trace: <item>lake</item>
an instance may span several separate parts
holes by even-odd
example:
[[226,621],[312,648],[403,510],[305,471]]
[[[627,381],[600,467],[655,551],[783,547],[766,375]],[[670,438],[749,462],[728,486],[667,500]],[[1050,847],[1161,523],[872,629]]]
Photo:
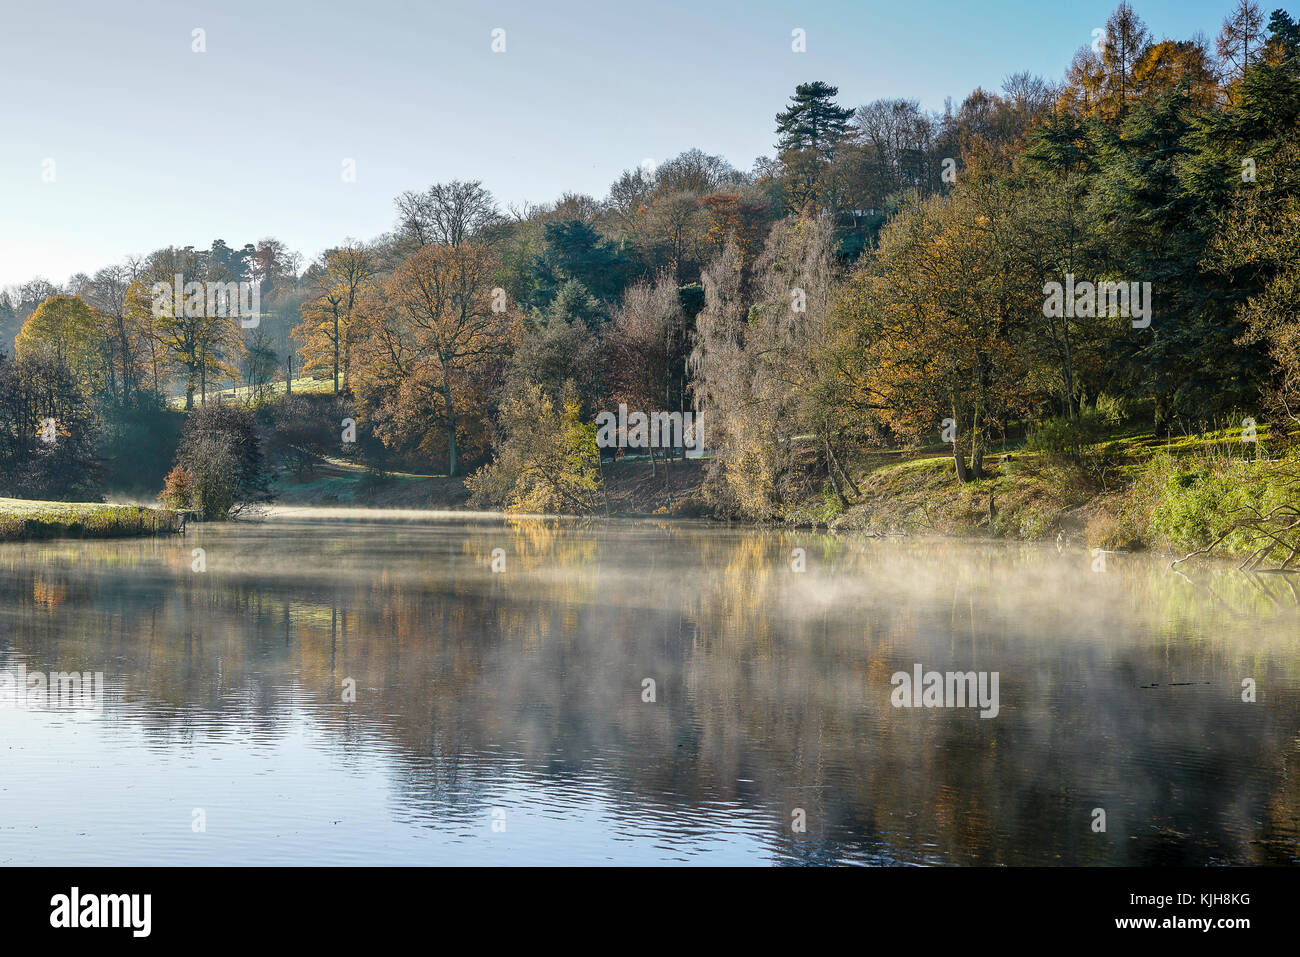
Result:
[[1159,556],[1105,555],[1048,545],[876,539],[656,521],[579,522],[284,509],[265,521],[202,525],[174,538],[0,544],[0,668],[11,674],[103,673],[97,694],[10,700],[0,711],[0,864],[1097,864],[1275,864],[1300,862],[1300,606],[1296,576],[1248,576],[1222,565],[1171,571]]

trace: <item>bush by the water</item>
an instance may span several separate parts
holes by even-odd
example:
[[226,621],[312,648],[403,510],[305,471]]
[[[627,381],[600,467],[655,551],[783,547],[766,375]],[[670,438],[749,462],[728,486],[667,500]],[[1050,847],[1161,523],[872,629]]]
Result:
[[[1288,479],[1294,481],[1298,464],[1293,457],[1277,462],[1258,462],[1227,456],[1206,456],[1190,459],[1161,454],[1149,463],[1140,482],[1151,484],[1158,494],[1150,515],[1149,533],[1152,538],[1186,550],[1209,545],[1243,519],[1263,513],[1294,498],[1294,490],[1288,488]],[[1221,545],[1226,553],[1242,553],[1259,546],[1258,535],[1244,528],[1230,533]]]
[[168,477],[163,496],[177,507],[199,510],[207,520],[220,519],[270,500],[269,481],[261,448],[262,444],[254,412],[233,404],[213,404],[195,410],[189,414],[177,457],[177,468]]

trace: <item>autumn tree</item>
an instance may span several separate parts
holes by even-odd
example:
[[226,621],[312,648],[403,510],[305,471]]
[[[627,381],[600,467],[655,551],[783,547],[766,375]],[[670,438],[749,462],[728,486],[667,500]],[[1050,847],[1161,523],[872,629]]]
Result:
[[604,355],[600,339],[581,317],[572,314],[566,297],[558,297],[546,311],[538,311],[526,322],[520,323],[506,384],[507,394],[518,394],[527,384],[538,386],[558,403],[567,386],[578,399],[586,416],[594,415],[605,391]]
[[1005,202],[998,202],[996,181],[986,180],[979,188],[966,183],[950,196],[908,202],[882,232],[878,252],[865,259],[842,291],[837,306],[842,321],[861,328],[861,347],[869,351],[873,360],[859,383],[889,428],[915,438],[938,436],[951,443],[957,477],[964,482],[983,477],[982,461],[990,436],[1009,416],[1026,408],[1025,362],[1019,348],[1021,326],[1041,307],[1041,294],[1013,272],[1006,250],[1010,237]]
[[15,352],[18,359],[44,357],[70,370],[87,394],[94,390],[101,370],[100,356],[98,350],[98,325],[93,310],[85,301],[76,296],[54,295],[40,304],[24,323],[15,341]]
[[1237,0],[1233,10],[1223,23],[1217,42],[1217,52],[1227,78],[1231,81],[1239,80],[1247,71],[1253,61],[1259,59],[1262,54],[1265,40],[1263,15],[1258,5],[1252,0]]
[[[609,368],[608,379],[613,399],[647,414],[662,411],[684,411],[686,398],[686,357],[689,349],[687,320],[681,305],[677,284],[671,273],[664,270],[653,283],[640,282],[628,287],[608,335]],[[655,462],[655,449],[649,448],[652,470]]]
[[829,309],[837,266],[832,251],[833,226],[828,214],[784,220],[775,224],[748,288],[742,279],[739,249],[731,243],[703,274],[705,305],[699,316],[690,363],[693,393],[705,427],[709,447],[717,451],[709,472],[709,492],[719,506],[756,518],[770,518],[806,495],[812,474],[805,466],[809,457],[843,502],[853,484],[836,450],[853,413],[839,393],[838,371],[829,359]]
[[1106,76],[1101,57],[1090,46],[1083,46],[1077,50],[1066,73],[1066,80],[1058,103],[1061,108],[1080,116],[1090,117],[1100,114],[1103,101],[1103,90]]
[[379,308],[376,256],[362,243],[351,242],[324,254],[309,274],[314,293],[301,307],[302,322],[293,330],[293,336],[302,342],[303,372],[309,372],[321,368],[331,368],[334,395],[340,394],[340,376],[345,390],[348,385],[352,354],[353,328],[359,312]]
[[[229,282],[237,278],[191,249],[170,247],[151,255],[143,275],[149,297],[138,295],[132,298],[130,319],[143,325],[157,344],[164,363],[185,381],[186,410],[193,409],[195,389],[200,390],[206,403],[208,374],[234,377],[238,375],[237,361],[242,355],[244,347],[239,318],[222,309],[212,307],[202,285],[209,281]],[[176,308],[176,281],[181,282],[180,309]],[[190,283],[199,283],[198,292],[185,293]]]
[[502,506],[513,512],[582,514],[594,510],[599,503],[601,483],[595,425],[583,418],[581,401],[572,388],[563,389],[557,398],[533,383],[525,382],[518,391],[507,396],[502,404],[499,426],[505,438],[496,447],[494,459],[465,480],[474,505]]
[[839,186],[851,197],[851,208],[883,212],[888,199],[907,190],[917,190],[925,193],[936,192],[940,186],[939,158],[935,155],[937,127],[935,120],[922,111],[918,101],[899,98],[877,100],[856,109],[850,129],[850,136],[840,150],[845,162]]
[[704,219],[701,244],[710,259],[720,253],[728,241],[734,241],[746,262],[751,262],[761,247],[770,223],[769,207],[762,195],[748,187],[744,192],[715,192],[704,195],[699,200]]
[[670,194],[683,192],[702,195],[743,185],[746,181],[746,176],[738,171],[722,156],[707,154],[697,148],[692,148],[659,165],[655,171],[653,179],[654,189],[664,194]]
[[1135,95],[1134,70],[1148,49],[1151,39],[1145,24],[1126,0],[1122,0],[1118,8],[1107,20],[1100,58],[1104,75],[1102,88],[1103,108],[1111,118],[1121,117],[1127,112],[1130,99]]
[[131,284],[140,277],[144,264],[138,259],[129,259],[123,263],[99,270],[82,291],[82,296],[95,312],[102,373],[102,387],[108,399],[119,407],[128,406],[143,383],[148,365],[149,350],[147,330],[128,313],[127,298]]
[[1134,65],[1132,75],[1133,85],[1139,99],[1149,101],[1185,83],[1189,103],[1198,109],[1204,110],[1215,106],[1221,96],[1213,60],[1204,45],[1197,40],[1183,41],[1166,40],[1151,45]]
[[486,415],[485,376],[503,357],[507,342],[508,325],[503,301],[494,292],[498,260],[482,245],[468,241],[457,246],[441,245],[426,246],[411,254],[394,272],[386,284],[387,310],[365,319],[358,343],[359,403],[386,420],[392,440],[404,434],[414,436],[422,449],[431,454],[434,446],[430,423],[439,425],[445,438],[448,475],[457,475],[461,435]]
[[301,260],[299,255],[289,249],[285,243],[272,237],[267,237],[258,241],[248,262],[248,272],[250,281],[258,282],[263,298],[279,291],[282,285],[293,280],[297,273]]

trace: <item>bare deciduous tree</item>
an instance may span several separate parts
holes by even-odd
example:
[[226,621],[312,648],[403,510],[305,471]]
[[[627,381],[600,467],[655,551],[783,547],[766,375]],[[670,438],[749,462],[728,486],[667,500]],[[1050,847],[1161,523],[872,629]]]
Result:
[[477,237],[502,219],[492,194],[478,181],[453,181],[435,184],[422,193],[411,191],[404,192],[395,201],[398,212],[398,231],[419,247],[438,245],[456,247]]

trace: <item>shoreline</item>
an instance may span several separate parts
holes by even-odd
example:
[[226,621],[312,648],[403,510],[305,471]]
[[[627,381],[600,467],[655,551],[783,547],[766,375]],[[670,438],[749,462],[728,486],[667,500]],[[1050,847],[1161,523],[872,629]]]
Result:
[[16,542],[62,538],[83,539],[143,537],[183,532],[186,523],[184,515],[173,510],[155,507],[98,503],[78,503],[7,498],[0,497],[0,542]]

